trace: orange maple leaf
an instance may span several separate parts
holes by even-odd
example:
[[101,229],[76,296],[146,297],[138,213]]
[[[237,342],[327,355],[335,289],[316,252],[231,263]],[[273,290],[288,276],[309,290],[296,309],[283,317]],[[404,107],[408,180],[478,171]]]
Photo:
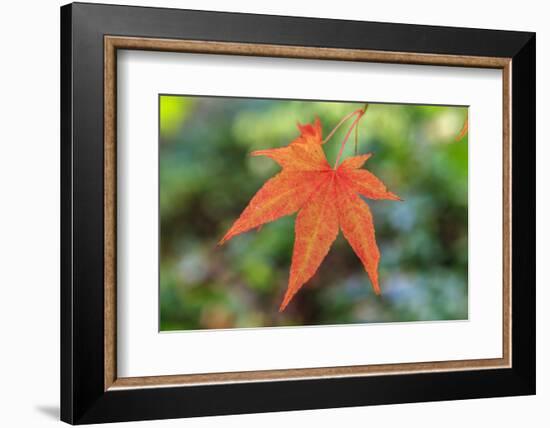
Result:
[[466,117],[462,128],[458,135],[455,137],[455,141],[460,141],[468,132],[468,126],[469,128],[468,121],[468,117]]
[[[381,294],[378,279],[378,266],[380,255],[376,242],[372,215],[368,206],[359,195],[372,199],[401,200],[396,195],[388,191],[382,181],[368,171],[361,168],[371,153],[348,158],[333,168],[329,165],[322,147],[323,142],[321,124],[318,117],[313,124],[298,125],[300,135],[286,147],[254,151],[251,156],[267,156],[282,166],[282,171],[266,182],[251,200],[240,216],[218,244],[223,244],[235,236],[287,215],[298,212],[295,224],[295,239],[288,288],[279,310],[283,311],[296,293],[316,272],[336,238],[340,229],[361,261],[371,281],[376,294]],[[339,159],[346,140],[364,112],[358,111],[359,115],[347,134],[340,151]]]

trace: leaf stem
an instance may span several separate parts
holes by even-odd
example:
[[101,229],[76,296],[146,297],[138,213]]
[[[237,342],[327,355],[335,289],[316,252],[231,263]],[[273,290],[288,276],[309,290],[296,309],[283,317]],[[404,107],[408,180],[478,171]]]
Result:
[[[335,164],[334,169],[337,167],[344,150],[345,145],[351,134],[355,127],[356,132],[355,135],[355,151],[357,154],[357,145],[358,135],[357,126],[360,120],[363,116],[368,108],[369,104],[367,102],[362,109],[359,109],[348,115],[336,126],[339,127],[343,121],[347,120],[350,116],[357,115],[357,117],[352,123],[342,142]],[[331,136],[333,132],[330,133],[329,136]]]
[[358,109],[348,114],[340,120],[340,121],[333,129],[323,141],[323,145],[324,144],[329,141],[336,131],[338,130],[340,126],[350,118],[354,116],[362,113],[362,109]]
[[354,137],[355,135],[354,148],[354,156],[357,156],[358,152],[358,131],[359,127],[357,125],[355,128]]

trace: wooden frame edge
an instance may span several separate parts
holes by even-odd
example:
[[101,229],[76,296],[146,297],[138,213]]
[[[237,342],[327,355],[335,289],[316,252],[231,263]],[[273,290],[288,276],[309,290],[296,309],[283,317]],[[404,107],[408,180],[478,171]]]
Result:
[[106,39],[104,45],[104,175],[104,389],[106,390],[115,382],[117,370],[116,357],[116,244],[116,182],[116,66],[116,47]]
[[[232,383],[291,380],[321,378],[358,377],[378,375],[390,375],[429,372],[460,371],[475,369],[489,369],[510,368],[512,359],[511,314],[511,188],[512,181],[511,160],[511,89],[512,75],[511,58],[429,54],[295,46],[132,37],[110,36],[106,35],[104,40],[104,283],[104,391],[108,390]],[[116,370],[116,53],[117,49],[163,51],[193,53],[333,60],[486,68],[502,69],[503,73],[503,354],[502,358],[413,363],[294,369],[160,376],[117,378]]]
[[349,49],[264,44],[187,40],[113,36],[104,36],[105,46],[109,45],[115,49],[146,50],[193,53],[269,57],[277,57],[303,59],[314,59],[348,61],[355,61],[426,65],[437,65],[484,68],[504,68],[509,62],[511,58],[436,54]]
[[436,362],[367,365],[317,368],[268,370],[256,371],[178,375],[135,377],[118,378],[110,385],[109,390],[179,386],[191,386],[215,384],[272,381],[287,381],[309,379],[360,377],[383,375],[395,375],[432,372],[462,371],[474,369],[497,369],[506,367],[504,360],[500,359],[464,360]]
[[512,104],[512,60],[508,60],[504,66],[502,71],[503,87],[503,128],[502,132],[503,136],[503,216],[502,220],[503,236],[503,331],[503,358],[508,368],[512,367],[512,209]]

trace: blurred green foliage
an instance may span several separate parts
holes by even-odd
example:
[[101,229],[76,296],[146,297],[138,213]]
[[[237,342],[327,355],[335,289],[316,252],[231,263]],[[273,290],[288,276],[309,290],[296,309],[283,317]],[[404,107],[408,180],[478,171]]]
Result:
[[[161,218],[160,313],[161,330],[380,322],[467,319],[468,207],[468,137],[455,141],[467,116],[466,107],[371,104],[359,127],[359,153],[374,152],[365,167],[382,179],[391,191],[403,198],[405,202],[385,201],[367,201],[373,212],[381,258],[379,269],[382,296],[376,296],[359,260],[340,234],[318,272],[302,289],[283,313],[277,311],[287,285],[294,237],[294,215],[263,226],[262,230],[239,235],[220,248],[217,243],[265,181],[280,169],[274,162],[266,158],[253,158],[248,155],[252,150],[285,146],[298,135],[296,122],[312,122],[317,115],[323,124],[323,134],[327,135],[343,116],[364,105],[347,103],[202,97],[160,96],[160,210]],[[334,163],[340,144],[348,127],[344,125],[324,147],[330,164]],[[350,139],[343,156],[353,155],[354,145]]]

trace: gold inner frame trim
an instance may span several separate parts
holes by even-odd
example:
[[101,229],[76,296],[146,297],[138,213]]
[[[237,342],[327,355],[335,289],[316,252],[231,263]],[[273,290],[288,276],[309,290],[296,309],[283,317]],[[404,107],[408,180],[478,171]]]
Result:
[[[356,377],[360,376],[505,368],[511,367],[511,211],[511,185],[512,181],[511,152],[511,58],[427,54],[363,50],[222,42],[105,36],[104,41],[104,390],[153,387],[180,386],[321,378]],[[116,355],[116,240],[117,233],[116,202],[117,175],[116,163],[116,111],[117,59],[116,54],[118,49],[271,57],[408,64],[486,68],[501,69],[503,81],[503,293],[503,321],[502,325],[503,341],[502,358],[411,363],[254,371],[117,378]]]

